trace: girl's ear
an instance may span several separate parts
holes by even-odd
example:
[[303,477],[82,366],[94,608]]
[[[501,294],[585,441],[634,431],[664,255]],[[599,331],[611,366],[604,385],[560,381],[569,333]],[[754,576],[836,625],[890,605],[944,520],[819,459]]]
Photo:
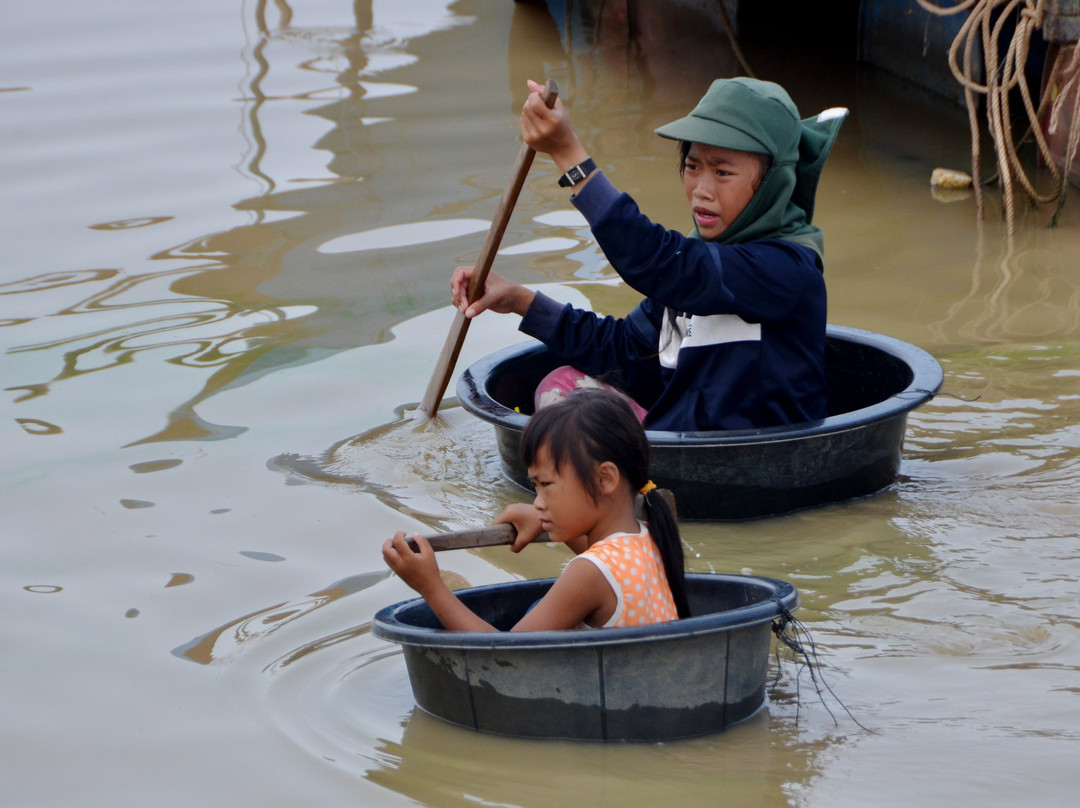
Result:
[[603,495],[608,496],[612,494],[616,491],[623,479],[621,473],[616,464],[610,461],[605,461],[596,466],[596,479],[598,491]]

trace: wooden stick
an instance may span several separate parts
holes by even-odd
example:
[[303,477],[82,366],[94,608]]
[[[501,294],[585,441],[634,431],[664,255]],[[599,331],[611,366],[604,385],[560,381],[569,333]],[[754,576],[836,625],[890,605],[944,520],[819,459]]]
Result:
[[[511,544],[517,536],[517,529],[511,524],[500,524],[461,530],[426,536],[425,537],[435,551],[470,548]],[[544,531],[533,541],[540,542],[550,542],[550,537]],[[405,540],[414,551],[418,549],[414,539],[410,537]]]
[[[534,158],[535,150],[523,143],[519,152],[509,183],[504,192],[477,261],[468,292],[468,299],[470,303],[482,295],[486,280],[511,214]],[[429,418],[435,417],[462,347],[470,320],[459,310],[455,315],[449,334],[437,362],[435,370],[419,407]],[[548,78],[542,98],[550,109],[554,106],[559,91],[556,81]]]
[[[511,544],[517,536],[517,529],[511,524],[499,524],[475,528],[471,528],[425,536],[434,551],[461,549]],[[662,496],[675,515],[673,492],[666,489],[658,489],[658,493]],[[635,502],[635,514],[641,519],[643,508],[643,497],[637,494]],[[549,534],[543,531],[533,542],[551,542]],[[414,552],[419,549],[413,537],[407,537],[406,541]]]

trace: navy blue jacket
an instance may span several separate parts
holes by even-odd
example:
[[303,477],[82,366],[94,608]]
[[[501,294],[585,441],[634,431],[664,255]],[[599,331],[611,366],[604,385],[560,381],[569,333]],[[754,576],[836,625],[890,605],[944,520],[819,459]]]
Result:
[[[647,298],[624,318],[603,317],[556,302],[538,292],[519,329],[540,340],[562,361],[624,390],[648,410],[646,429],[690,431],[760,428],[825,418],[827,397],[824,370],[826,295],[820,259],[812,249],[783,240],[765,240],[733,245],[718,245],[670,231],[649,221],[627,194],[620,194],[600,171],[572,200],[589,222],[594,236],[620,277]],[[673,327],[668,311],[678,316]]]

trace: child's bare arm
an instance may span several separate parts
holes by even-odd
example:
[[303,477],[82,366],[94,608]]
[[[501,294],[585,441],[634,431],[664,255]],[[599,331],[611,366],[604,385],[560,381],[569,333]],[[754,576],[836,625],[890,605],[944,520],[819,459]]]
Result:
[[585,623],[591,625],[602,625],[614,612],[617,602],[615,594],[605,577],[595,565],[583,559],[576,559],[568,565],[543,598],[514,626],[513,631],[555,630],[576,628]]
[[[596,566],[583,560],[568,565],[549,591],[514,627],[513,631],[572,629],[589,622],[602,625],[615,610],[616,598],[610,585]],[[497,630],[473,612],[457,598],[441,578],[431,545],[422,535],[413,535],[419,551],[413,551],[406,541],[406,531],[399,531],[382,546],[383,557],[390,568],[407,584],[421,595],[446,629],[460,631],[493,631]]]
[[419,549],[415,553],[407,544],[405,531],[400,531],[384,543],[382,551],[384,559],[390,568],[407,584],[421,595],[446,629],[462,631],[492,631],[497,630],[474,613],[457,598],[441,578],[432,548],[425,538],[416,533],[414,537]]

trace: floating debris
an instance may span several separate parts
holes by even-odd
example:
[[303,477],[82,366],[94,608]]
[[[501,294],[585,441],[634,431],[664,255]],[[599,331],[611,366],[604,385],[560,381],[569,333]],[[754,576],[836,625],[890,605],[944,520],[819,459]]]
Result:
[[969,189],[972,185],[972,175],[961,171],[939,167],[932,170],[930,183],[932,187],[937,189],[950,190]]

